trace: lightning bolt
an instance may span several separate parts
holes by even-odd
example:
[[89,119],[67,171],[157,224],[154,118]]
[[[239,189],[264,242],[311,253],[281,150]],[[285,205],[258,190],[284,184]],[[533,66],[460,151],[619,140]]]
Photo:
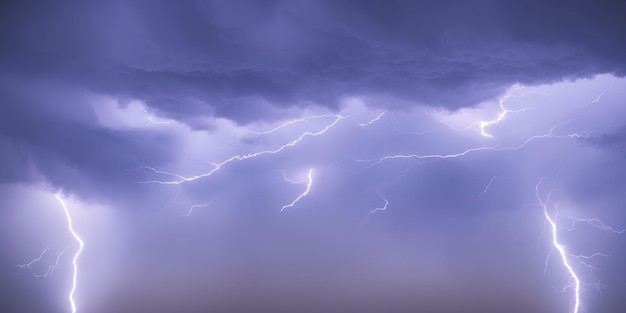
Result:
[[71,307],[71,313],[75,313],[77,311],[74,296],[77,286],[78,264],[78,259],[83,249],[84,245],[83,241],[76,232],[73,227],[73,222],[69,210],[60,194],[56,194],[55,197],[60,202],[62,206],[66,216],[68,229],[72,235],[74,239],[78,244],[78,249],[74,255],[72,259],[73,270],[72,281],[72,286],[68,297]]
[[370,210],[370,214],[372,214],[376,212],[381,211],[387,210],[388,204],[389,206],[389,202],[386,198],[380,191],[377,187],[377,193],[384,202],[384,205],[381,207],[373,208],[375,209]]
[[248,132],[258,136],[270,134],[275,132],[281,129],[291,125],[296,124],[303,122],[310,122],[311,120],[331,117],[336,118],[340,117],[339,115],[327,114],[323,115],[317,115],[304,117],[291,120],[290,120],[275,127],[269,130],[265,131],[258,132],[249,130],[245,130]]
[[32,267],[36,263],[41,262],[43,258],[46,253],[51,248],[45,247],[42,251],[38,257],[25,264],[18,264],[17,266],[19,269],[20,273],[25,270],[29,271],[33,277],[40,278],[46,278],[52,274],[58,265],[60,259],[65,251],[65,249],[55,253],[56,257],[54,263],[48,266],[44,274],[36,274]]
[[[151,180],[139,182],[146,184],[176,185],[180,188],[182,184],[211,176],[223,167],[235,162],[271,154],[276,154],[299,144],[308,137],[314,137],[323,135],[342,121],[352,119],[358,127],[367,127],[383,118],[386,112],[382,112],[374,118],[366,122],[362,123],[356,120],[353,115],[336,115],[332,114],[311,116],[290,120],[266,131],[247,131],[257,136],[268,135],[299,123],[308,123],[314,120],[325,119],[332,120],[318,131],[307,131],[302,133],[294,139],[273,149],[264,150],[251,153],[234,155],[218,163],[211,163],[213,168],[205,172],[190,177],[145,166],[140,167],[159,175],[167,176],[171,180]],[[558,229],[562,229],[557,223],[558,212],[554,205],[554,215],[550,214],[551,192],[544,199],[540,195],[539,189],[545,179],[543,177],[535,187],[536,197],[543,211],[545,220],[550,226],[553,250],[558,252],[561,261],[573,283],[566,288],[574,288],[574,297],[572,313],[579,313],[581,305],[580,297],[581,285],[581,280],[571,264],[571,260],[576,260],[586,265],[582,260],[599,256],[608,256],[601,253],[597,253],[590,256],[575,256],[568,254],[565,247],[560,241]],[[561,135],[554,135],[554,127],[547,133],[530,137],[520,144],[503,147],[497,145],[476,147],[453,153],[409,154],[387,155],[372,159],[353,159],[354,161],[368,164],[368,168],[388,160],[401,159],[450,159],[463,157],[470,154],[485,151],[497,152],[523,149],[529,144],[537,140],[550,138],[569,139],[586,138],[586,134],[580,133]],[[525,108],[514,110],[506,107],[505,102],[512,97],[522,97],[509,93],[499,99],[500,113],[492,120],[475,122],[464,130],[478,126],[483,137],[494,138],[487,130],[491,127],[500,123],[510,114],[530,110],[535,108]],[[73,282],[69,298],[73,313],[77,312],[74,297],[77,285],[78,259],[83,249],[84,243],[73,228],[71,215],[62,198],[57,193],[56,198],[61,202],[67,218],[68,228],[79,247],[72,260],[73,268]],[[290,203],[281,207],[280,211],[294,207],[299,201],[310,193],[313,182],[313,169],[308,170],[305,190]],[[604,224],[600,219],[575,219],[571,227],[579,223],[586,223],[602,230],[622,234],[625,230],[616,230]],[[386,211],[390,202],[377,187],[376,191],[384,205],[370,210],[370,214],[381,211]],[[46,247],[39,257],[28,263],[19,265],[20,270],[32,270],[31,265],[41,261],[48,248]],[[183,216],[190,216],[195,209],[208,206],[212,201],[202,204],[193,204]],[[306,181],[297,181],[289,179],[284,171],[281,171],[284,180],[293,184],[300,184]],[[56,264],[50,267],[44,276],[52,272],[58,263],[63,252],[57,253]],[[479,195],[485,194],[498,176],[494,176]],[[180,192],[178,188],[175,198],[166,204],[167,206],[176,201]],[[429,131],[410,134],[422,135],[433,131]],[[402,133],[396,128],[397,133]],[[600,97],[594,101],[599,101]]]
[[494,182],[498,177],[499,176],[494,176],[489,182],[484,189],[479,195],[479,197],[487,193],[488,190]]
[[552,239],[551,243],[558,253],[563,265],[573,281],[574,295],[574,301],[572,313],[578,313],[580,306],[580,293],[581,285],[579,277],[570,263],[565,247],[559,240],[558,235],[558,229],[556,221],[558,211],[552,218],[549,212],[548,206],[551,195],[550,191],[544,200],[541,198],[539,190],[541,185],[545,179],[543,176],[537,184],[535,189],[536,193],[536,197],[541,207],[542,207],[545,219],[550,226],[551,235]]
[[[193,181],[210,176],[221,169],[224,166],[232,162],[245,160],[269,154],[276,154],[288,148],[296,145],[308,137],[313,137],[322,135],[334,127],[341,121],[347,119],[354,119],[354,115],[345,116],[341,115],[332,115],[334,118],[332,122],[317,132],[305,132],[295,139],[273,150],[265,150],[243,155],[235,155],[219,163],[212,163],[214,167],[213,169],[205,173],[187,177],[177,174],[158,170],[152,167],[144,166],[140,167],[152,171],[155,173],[173,177],[177,179],[174,180],[164,181],[153,180],[140,182],[139,183],[149,184],[178,185],[183,183]],[[363,127],[368,126],[382,118],[386,112],[382,112],[373,119],[366,123],[357,123],[357,125]],[[293,124],[302,119],[293,120],[284,124],[285,126]],[[318,116],[308,118],[318,118]]]
[[626,231],[626,229],[617,230],[610,226],[604,224],[600,219],[596,218],[589,218],[587,219],[578,218],[574,219],[572,227],[566,230],[573,230],[573,229],[576,224],[583,223],[590,225],[604,231],[615,234],[624,234]]
[[554,133],[555,127],[545,134],[532,136],[519,145],[507,147],[489,146],[484,146],[466,149],[466,150],[456,153],[444,154],[426,154],[422,155],[418,154],[409,154],[387,155],[379,158],[371,159],[362,159],[350,158],[356,162],[367,163],[371,164],[367,167],[369,168],[388,160],[401,159],[447,159],[463,157],[469,154],[484,151],[488,151],[497,152],[518,150],[522,149],[532,142],[541,139],[549,138],[564,139],[571,139],[584,137],[584,135],[578,134],[554,135]]
[[[68,300],[71,307],[71,313],[75,313],[77,310],[74,298],[74,296],[77,286],[78,263],[78,259],[83,249],[84,245],[82,240],[73,228],[73,222],[69,210],[60,194],[55,194],[55,198],[60,202],[65,214],[68,229],[74,239],[78,244],[78,248],[72,259],[73,270],[72,281],[72,286],[68,296]],[[71,247],[67,247],[62,250],[55,253],[55,260],[53,264],[49,265],[44,274],[39,274],[35,273],[32,267],[35,263],[41,262],[45,255],[50,249],[49,247],[45,247],[38,257],[25,264],[17,264],[21,274],[22,271],[27,270],[35,277],[40,278],[46,278],[51,275],[58,266],[62,255]]]
[[313,175],[313,168],[308,171],[307,177],[308,179],[307,186],[304,192],[301,194],[289,204],[285,205],[281,208],[281,212],[288,208],[292,207],[310,192],[311,187],[313,182],[312,173]]
[[[386,111],[384,111],[378,115],[373,119],[368,122],[364,123],[358,123],[357,121],[357,125],[363,127],[368,126],[380,120],[386,113]],[[354,115],[350,116],[354,121]]]
[[[543,176],[535,186],[535,196],[539,204],[542,209],[545,220],[549,226],[553,251],[557,252],[562,265],[565,269],[570,277],[572,283],[564,287],[563,291],[573,287],[573,305],[570,313],[578,313],[581,309],[581,281],[580,277],[575,271],[571,261],[575,260],[582,265],[589,269],[596,269],[585,261],[591,259],[598,257],[609,257],[610,255],[603,253],[597,252],[590,255],[574,255],[568,252],[564,244],[560,241],[559,234],[559,229],[567,231],[573,231],[576,225],[584,223],[603,231],[614,234],[622,234],[626,232],[626,229],[619,230],[607,225],[598,218],[571,218],[572,222],[569,228],[564,227],[557,224],[557,219],[559,215],[559,211],[556,203],[551,200],[552,192],[548,192],[544,199],[540,194],[540,188],[546,178]],[[548,260],[553,252],[550,252],[546,259],[544,274],[547,270],[548,264]],[[550,214],[550,207],[553,209],[554,213]]]
[[478,123],[481,133],[482,137],[494,138],[491,134],[487,133],[485,129],[486,128],[493,125],[496,125],[503,121],[506,116],[510,113],[517,113],[525,111],[535,109],[533,108],[524,108],[516,110],[509,109],[505,107],[505,102],[512,97],[522,97],[532,93],[538,93],[536,92],[529,92],[519,95],[514,96],[513,92],[515,89],[499,99],[500,112],[495,119],[487,121],[481,121]]
[[210,201],[204,204],[195,204],[190,207],[188,211],[183,216],[189,217],[193,213],[194,209],[199,208],[208,207],[212,201]]
[[[559,237],[559,227],[557,223],[558,211],[555,203],[551,214],[551,192],[545,199],[541,198],[539,190],[544,180],[543,177],[536,186],[536,197],[543,211],[544,218],[550,229],[551,234],[553,251],[557,252],[562,265],[566,270],[572,283],[568,285],[563,290],[573,289],[573,297],[571,313],[579,313],[581,309],[581,279],[571,262],[578,262],[588,268],[593,268],[584,261],[597,257],[608,257],[608,254],[596,253],[589,255],[575,255],[569,254]],[[451,159],[463,157],[477,152],[492,152],[513,151],[522,149],[534,141],[545,139],[552,139],[575,140],[588,137],[588,131],[558,135],[554,132],[560,125],[551,128],[547,133],[531,136],[519,144],[502,147],[497,145],[493,146],[482,146],[470,148],[456,153],[410,154],[385,155],[372,159],[361,159],[351,158],[355,161],[368,164],[367,169],[389,160],[397,160],[416,159],[420,160],[431,159]],[[517,110],[513,110],[506,107],[505,102],[513,95],[510,93],[499,99],[500,112],[495,119],[488,121],[477,121],[461,131],[468,130],[472,127],[479,126],[482,137],[493,138],[491,134],[487,132],[487,128],[502,122],[508,114],[529,110],[534,108],[525,108]],[[626,230],[618,230],[606,225],[599,219],[594,218],[590,219],[574,219],[572,227],[580,223],[585,223],[604,231],[620,234],[626,232]],[[372,213],[385,210],[389,202],[377,189],[377,192],[384,202],[384,206],[370,211]],[[485,194],[497,178],[495,175],[488,183],[480,195]],[[548,265],[546,258],[546,271]]]

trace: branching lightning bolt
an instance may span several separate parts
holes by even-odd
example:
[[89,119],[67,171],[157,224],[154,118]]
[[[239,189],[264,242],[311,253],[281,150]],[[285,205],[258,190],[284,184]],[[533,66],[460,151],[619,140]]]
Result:
[[[543,211],[544,217],[549,226],[551,235],[551,242],[553,249],[557,251],[563,266],[567,271],[570,277],[573,282],[562,289],[574,288],[574,298],[573,302],[572,313],[578,313],[581,308],[581,281],[579,276],[575,271],[570,260],[575,260],[582,265],[589,269],[596,269],[585,261],[598,257],[609,257],[608,254],[597,252],[590,255],[576,255],[569,253],[564,245],[559,239],[559,229],[566,231],[573,231],[576,225],[584,223],[603,231],[614,234],[622,234],[626,232],[626,229],[618,230],[605,224],[599,218],[570,218],[573,222],[569,228],[558,225],[557,220],[559,211],[556,203],[551,202],[551,191],[543,199],[540,195],[540,188],[545,179],[541,177],[535,188],[535,195]],[[547,271],[548,261],[552,253],[552,251],[546,259],[546,263],[544,273]],[[554,213],[552,216],[549,211],[549,205],[553,208]],[[601,285],[596,285],[597,289]]]
[[43,258],[46,253],[51,248],[45,247],[40,254],[38,258],[34,259],[27,263],[23,264],[19,264],[17,265],[20,270],[20,273],[25,270],[28,270],[32,276],[39,278],[46,278],[52,274],[58,265],[60,259],[65,251],[65,249],[55,253],[56,257],[54,263],[48,266],[44,274],[39,274],[35,273],[32,267],[35,263],[41,262]]
[[[72,259],[73,270],[72,281],[72,286],[68,296],[68,300],[70,303],[71,309],[71,313],[75,313],[77,310],[74,298],[74,295],[77,287],[78,259],[83,249],[84,245],[83,241],[76,232],[73,227],[73,221],[66,205],[60,194],[55,194],[55,198],[60,202],[65,214],[68,229],[74,239],[78,244],[78,248]],[[33,271],[32,267],[36,262],[41,262],[44,256],[50,249],[49,247],[45,247],[38,257],[27,263],[17,265],[21,272],[28,269],[34,277],[42,278],[46,278],[52,274],[57,267],[62,256],[70,247],[67,247],[62,250],[55,253],[55,261],[51,266],[50,264],[44,274],[38,274]]]
[[[522,112],[528,110],[535,109],[533,108],[524,108],[516,110],[507,109],[504,104],[509,98],[513,97],[513,93],[511,92],[504,96],[499,99],[499,106],[501,110],[500,114],[494,120],[486,121],[481,121],[477,124],[480,128],[482,136],[490,138],[494,137],[486,132],[485,128],[490,126],[499,124],[509,113],[515,113]],[[536,92],[529,92],[519,95],[514,97],[521,97]]]
[[521,94],[517,95],[513,95],[514,89],[499,99],[498,103],[499,103],[500,112],[495,119],[489,120],[483,120],[474,122],[467,126],[463,128],[455,127],[442,120],[438,120],[447,127],[456,131],[464,132],[469,130],[477,126],[480,130],[481,136],[488,138],[494,138],[491,134],[487,133],[486,128],[491,126],[496,125],[503,121],[508,114],[513,113],[517,113],[529,110],[536,109],[532,107],[528,107],[514,110],[504,107],[507,100],[513,97],[517,98],[525,96],[529,94],[542,93],[540,92],[528,92]]
[[[571,313],[579,313],[581,309],[581,279],[572,264],[573,260],[588,268],[594,268],[585,261],[597,257],[609,257],[603,253],[596,253],[589,255],[575,255],[569,254],[564,245],[560,242],[559,231],[560,227],[557,223],[557,204],[551,205],[550,193],[544,200],[540,197],[539,189],[544,180],[543,177],[536,186],[536,196],[542,209],[546,223],[550,225],[553,251],[558,252],[562,265],[567,271],[572,283],[566,286],[564,290],[573,289],[574,296]],[[470,148],[457,153],[441,154],[408,154],[386,155],[372,159],[352,159],[357,162],[367,163],[369,168],[388,160],[416,159],[420,160],[429,159],[451,159],[463,157],[469,154],[485,151],[495,152],[520,150],[536,140],[545,139],[557,139],[574,140],[588,137],[588,131],[558,135],[554,133],[558,125],[553,127],[546,133],[532,136],[517,145],[507,146],[482,146]],[[463,131],[478,126],[483,137],[492,138],[494,137],[485,130],[489,127],[501,123],[509,113],[514,113],[532,109],[528,108],[513,110],[506,108],[504,102],[512,96],[510,93],[500,99],[499,103],[501,111],[496,118],[490,121],[481,121],[475,122],[465,129],[457,129]],[[626,230],[618,230],[606,225],[599,219],[594,218],[590,219],[573,219],[572,229],[578,223],[585,223],[604,231],[620,234],[626,232]],[[385,203],[383,207],[374,209],[371,213],[387,209],[388,201],[377,189],[379,195]],[[494,175],[479,196],[483,196],[498,177]],[[599,97],[592,102],[600,101]],[[550,211],[554,208],[554,216]],[[546,271],[548,265],[546,258]]]
[[65,203],[60,194],[56,194],[55,197],[61,204],[64,210],[67,220],[68,228],[74,239],[78,244],[78,249],[74,255],[72,262],[73,267],[72,286],[68,297],[71,307],[71,313],[75,313],[77,309],[75,303],[74,296],[77,286],[78,264],[78,259],[83,249],[84,245],[83,241],[76,232],[73,227],[73,222],[71,216],[67,207]]
[[[316,132],[305,132],[295,139],[273,150],[265,150],[243,155],[235,155],[219,163],[212,163],[215,167],[208,172],[194,176],[186,177],[182,175],[161,171],[151,167],[145,166],[141,167],[152,171],[156,173],[176,178],[175,180],[165,181],[152,180],[140,182],[141,183],[148,183],[168,185],[178,185],[187,182],[194,181],[198,179],[211,176],[214,173],[218,171],[224,166],[232,162],[258,157],[263,155],[279,153],[287,148],[295,146],[307,137],[315,137],[323,134],[335,126],[342,120],[350,118],[354,119],[353,115],[346,116],[338,115],[331,115],[335,118],[333,121],[321,130]],[[366,123],[359,123],[358,125],[363,127],[368,126],[382,118],[386,112],[382,112],[373,119]],[[284,123],[286,124],[294,124],[294,121]]]
[[288,208],[291,208],[305,196],[309,193],[313,182],[313,178],[312,173],[313,175],[313,169],[309,169],[307,176],[308,179],[307,186],[304,192],[301,194],[294,200],[289,204],[285,205],[281,208],[281,212]]
[[[257,136],[272,134],[292,125],[300,123],[308,123],[313,120],[326,119],[332,120],[320,130],[303,132],[294,139],[278,147],[246,154],[234,155],[218,163],[209,163],[214,166],[206,172],[191,176],[186,176],[174,173],[163,171],[147,166],[141,167],[157,174],[169,177],[169,180],[152,180],[140,182],[148,184],[177,185],[211,176],[229,163],[279,153],[288,148],[300,144],[305,138],[323,135],[343,120],[352,119],[359,126],[363,127],[371,125],[381,119],[386,114],[383,112],[367,122],[361,123],[354,119],[354,115],[336,115],[332,114],[309,116],[291,120],[265,131],[247,131]],[[606,254],[596,253],[589,256],[570,255],[561,241],[560,243],[559,229],[563,229],[557,223],[558,211],[551,201],[551,192],[544,199],[540,195],[539,189],[545,178],[542,178],[535,187],[537,200],[542,209],[546,223],[550,225],[551,241],[554,253],[558,252],[562,265],[566,269],[572,283],[564,288],[568,290],[573,288],[574,296],[571,313],[578,313],[581,309],[581,280],[572,265],[572,261],[588,266],[584,260],[599,256],[607,256]],[[536,140],[554,138],[571,140],[588,137],[585,132],[561,135],[555,135],[554,130],[559,126],[555,126],[546,133],[527,137],[522,143],[506,146],[495,145],[474,147],[459,152],[451,153],[406,154],[386,155],[371,159],[361,159],[351,158],[357,162],[367,163],[367,168],[375,166],[387,160],[414,159],[422,160],[429,159],[452,159],[483,151],[498,152],[520,150]],[[518,109],[510,109],[504,104],[512,97],[520,97],[530,93],[515,96],[511,92],[500,98],[498,103],[500,110],[495,119],[476,121],[466,128],[456,130],[465,131],[477,127],[482,137],[495,138],[488,130],[492,126],[500,124],[510,114],[535,109],[530,107]],[[301,199],[310,193],[313,182],[313,169],[309,169],[307,177],[306,189],[289,204],[282,206],[281,212],[296,205]],[[598,219],[575,219],[572,228],[578,223],[586,223],[602,230],[622,234],[625,230],[616,230],[604,224]],[[376,192],[385,204],[370,210],[370,214],[388,209],[389,201],[377,188]],[[75,289],[76,262],[80,249],[74,259],[75,270],[74,275],[74,285],[70,297],[74,313],[75,310],[72,297]],[[498,177],[494,176],[479,195],[484,195]],[[210,203],[192,205],[185,216],[190,216],[195,208],[206,206]],[[284,171],[281,171],[285,181],[294,184],[305,183],[289,179]],[[421,135],[435,131],[429,130],[412,134]],[[600,101],[601,94],[597,99],[586,105]],[[72,230],[77,242],[79,239]],[[399,129],[395,128],[398,133],[403,134]],[[71,231],[71,221],[68,216]],[[546,259],[546,271],[548,265]]]
[[624,234],[626,231],[626,229],[616,229],[610,226],[606,225],[600,219],[596,218],[586,218],[588,219],[580,218],[573,218],[573,220],[572,227],[564,230],[570,231],[573,230],[576,225],[582,223],[587,224],[594,227],[607,232],[615,234]]
[[536,197],[542,209],[546,220],[550,226],[553,247],[557,250],[562,261],[563,266],[565,267],[570,276],[573,281],[574,295],[574,301],[572,313],[578,313],[580,306],[580,290],[581,286],[580,279],[570,263],[567,253],[563,244],[559,242],[558,235],[558,229],[556,221],[556,212],[554,217],[551,217],[548,211],[548,206],[551,194],[549,192],[545,199],[542,199],[539,193],[539,189],[545,178],[541,178],[536,187]]

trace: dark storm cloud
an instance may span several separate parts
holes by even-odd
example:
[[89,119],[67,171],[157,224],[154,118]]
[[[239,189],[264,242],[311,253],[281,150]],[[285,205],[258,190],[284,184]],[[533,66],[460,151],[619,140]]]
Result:
[[[87,244],[80,260],[77,296],[80,312],[188,311],[259,312],[370,312],[566,312],[572,291],[551,292],[569,283],[553,252],[545,284],[538,283],[551,247],[544,217],[534,193],[538,178],[546,176],[546,194],[554,186],[554,201],[562,201],[563,212],[582,217],[604,217],[618,228],[625,219],[616,209],[624,203],[624,161],[612,152],[623,150],[623,81],[609,75],[570,83],[516,91],[505,106],[519,110],[487,128],[493,138],[482,137],[477,122],[496,118],[500,109],[495,98],[515,83],[536,84],[606,73],[625,74],[626,5],[620,2],[557,1],[327,1],[109,1],[3,2],[0,6],[0,171],[2,202],[2,241],[9,248],[0,269],[27,261],[55,236],[69,236],[61,206],[38,180],[66,192],[77,231]],[[49,282],[34,297],[26,277],[5,274],[7,284],[28,286],[13,291],[4,311],[18,311],[54,294],[54,306],[41,306],[40,312],[66,311],[72,249],[62,258],[57,281]],[[329,125],[336,116],[312,119],[263,135],[291,116],[326,114],[335,110],[347,117],[322,136],[310,136],[278,153],[230,162],[210,176],[176,186],[137,182],[177,180],[181,177],[149,170],[146,166],[190,177],[210,171],[234,155],[275,150],[306,132],[315,133]],[[617,251],[623,242],[594,241],[595,228],[564,235],[566,247],[592,253]],[[540,136],[521,149],[473,151],[459,158],[411,157],[374,162],[387,155],[454,155],[476,147],[517,147],[533,136]],[[622,271],[624,254],[609,260],[598,277],[618,293],[624,284],[606,276]],[[279,210],[303,192],[308,169],[314,170],[311,194],[283,213]],[[367,124],[382,108],[390,109],[379,121]],[[389,200],[388,211],[367,214]],[[596,280],[577,263],[586,283]],[[74,241],[58,238],[60,249]],[[14,183],[29,183],[18,193]],[[462,109],[451,113],[431,108]],[[623,297],[611,294],[616,304]]]
[[30,75],[51,75],[118,98],[140,99],[169,116],[182,120],[197,114],[224,116],[242,122],[273,117],[267,103],[279,107],[302,106],[312,101],[335,108],[340,97],[358,94],[384,94],[415,103],[438,105],[453,109],[474,104],[494,95],[515,82],[535,84],[608,72],[624,75],[625,46],[619,43],[626,36],[623,16],[626,12],[626,5],[619,1],[573,1],[565,4],[555,1],[314,1],[191,1],[187,2],[149,1],[93,3],[63,1],[52,3],[8,3],[3,6],[3,67],[14,72],[26,72]]
[[37,81],[31,80],[9,79],[5,77],[2,81],[0,92],[3,96],[4,105],[0,106],[0,140],[3,161],[0,167],[0,180],[7,182],[36,182],[42,179],[47,180],[54,188],[62,186],[65,192],[76,193],[88,198],[94,197],[102,200],[104,194],[115,194],[121,199],[126,197],[125,190],[140,161],[160,164],[171,157],[167,151],[159,148],[164,144],[171,144],[171,137],[164,134],[143,132],[136,130],[122,132],[101,127],[97,124],[96,116],[89,105],[90,101],[86,93],[71,87],[48,80]]

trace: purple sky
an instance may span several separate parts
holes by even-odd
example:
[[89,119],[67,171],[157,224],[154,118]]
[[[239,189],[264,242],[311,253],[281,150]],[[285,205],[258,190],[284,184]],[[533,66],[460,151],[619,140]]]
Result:
[[45,313],[79,313],[182,312],[501,312],[623,313],[626,309],[625,251],[626,155],[626,4],[622,1],[509,1],[278,1],[4,1],[0,6],[0,259],[0,312]]

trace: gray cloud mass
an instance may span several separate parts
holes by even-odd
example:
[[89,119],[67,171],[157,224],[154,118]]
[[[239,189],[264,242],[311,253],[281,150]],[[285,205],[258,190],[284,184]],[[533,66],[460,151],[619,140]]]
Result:
[[12,3],[6,5],[2,38],[4,67],[33,76],[44,75],[74,83],[83,88],[123,99],[140,99],[163,114],[182,120],[196,114],[222,116],[245,123],[259,118],[272,119],[262,103],[282,107],[303,106],[310,102],[336,109],[340,97],[367,94],[384,94],[416,104],[436,105],[452,109],[473,105],[498,94],[513,83],[536,84],[590,76],[599,73],[624,74],[624,47],[619,43],[626,28],[621,13],[626,9],[621,1],[574,1],[565,6],[556,1],[445,1],[431,2],[397,1],[390,3],[379,1],[191,1],[180,3],[165,1],[113,1],[97,4],[63,1],[55,4]]
[[[0,312],[71,312],[72,258],[79,249],[68,227],[68,216],[85,245],[76,263],[77,283],[73,299],[78,313],[143,312],[569,312],[624,312],[624,252],[625,204],[626,80],[626,1],[454,0],[432,1],[273,0],[261,1],[60,1],[5,1],[0,4],[0,266]],[[580,282],[581,307],[575,307],[574,280],[562,262],[546,215],[555,219],[558,239]],[[68,205],[67,217],[54,194],[60,191]],[[55,264],[52,276],[36,277]],[[305,195],[310,170],[312,187]],[[15,267],[33,261],[30,269]]]

